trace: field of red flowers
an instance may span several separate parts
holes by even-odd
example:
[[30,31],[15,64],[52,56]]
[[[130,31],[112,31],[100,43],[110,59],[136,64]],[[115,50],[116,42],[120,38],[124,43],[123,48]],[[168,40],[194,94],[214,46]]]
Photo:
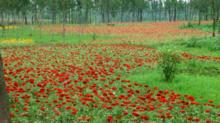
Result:
[[[145,84],[141,84],[126,79],[123,75],[139,68],[150,68],[157,64],[158,55],[156,50],[142,46],[126,45],[89,45],[87,46],[55,45],[49,46],[37,46],[10,48],[3,49],[4,71],[7,84],[7,90],[10,96],[12,122],[21,123],[33,121],[46,123],[53,122],[75,123],[84,122],[104,123],[107,122],[143,122],[166,123],[171,122],[176,123],[189,122],[216,123],[220,122],[220,105],[216,105],[211,99],[206,103],[198,102],[196,98],[190,95],[182,95],[170,90],[160,90],[160,87],[150,87]],[[187,59],[195,58],[202,60],[219,60],[219,58],[205,58],[183,53],[182,56]]]
[[[190,29],[180,29],[180,26],[187,23],[188,22],[181,21],[183,22],[180,21],[176,22],[159,22],[139,23],[117,23],[109,25],[92,25],[82,26],[78,25],[70,26],[66,26],[65,29],[66,32],[79,33],[79,32],[83,34],[92,34],[111,35],[115,35],[120,36],[120,41],[129,41],[142,42],[148,40],[159,41],[163,41],[169,39],[174,39],[182,37],[203,36],[208,34],[209,33],[200,30]],[[62,26],[58,25],[54,26],[55,25],[51,26],[46,26],[42,28],[47,31],[60,32],[60,34],[63,30]],[[209,23],[207,22],[202,22],[205,23]],[[107,40],[103,41],[106,42],[106,41]]]

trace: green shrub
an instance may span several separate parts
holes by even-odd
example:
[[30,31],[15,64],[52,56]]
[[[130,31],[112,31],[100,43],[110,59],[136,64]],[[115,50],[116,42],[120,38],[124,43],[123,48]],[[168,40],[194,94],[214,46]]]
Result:
[[215,45],[214,45],[208,49],[212,50],[210,51],[220,51],[220,43],[219,43]]
[[162,73],[162,75],[165,81],[168,82],[172,82],[174,80],[175,76],[177,73],[177,67],[180,60],[179,54],[178,56],[177,53],[175,53],[171,51],[164,51],[160,53],[158,62],[158,66]]
[[217,25],[219,25],[217,27],[218,29],[218,33],[220,33],[220,20]]
[[193,38],[186,43],[186,47],[190,48],[201,47],[199,43],[199,39],[197,38]]
[[93,33],[92,38],[94,42],[97,38],[97,37],[96,33]]
[[193,24],[190,22],[188,22],[187,25],[188,28],[193,28]]
[[187,72],[195,74],[200,73],[202,66],[200,62],[199,62],[195,59],[190,59],[192,60],[188,60],[186,65],[187,69]]

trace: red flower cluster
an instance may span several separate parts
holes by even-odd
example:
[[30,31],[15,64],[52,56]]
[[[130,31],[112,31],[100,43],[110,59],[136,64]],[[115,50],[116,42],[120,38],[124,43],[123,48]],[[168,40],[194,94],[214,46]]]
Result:
[[5,79],[7,82],[7,89],[11,99],[11,115],[14,122],[28,121],[31,117],[36,118],[32,120],[56,122],[60,121],[69,122],[73,120],[77,122],[86,121],[90,122],[91,120],[99,122],[114,122],[121,121],[125,122],[129,121],[140,122],[150,121],[154,120],[159,122],[168,120],[172,122],[183,120],[185,121],[204,122],[214,122],[218,120],[220,116],[219,107],[213,104],[213,101],[210,101],[205,104],[199,103],[195,97],[188,95],[182,95],[169,90],[161,90],[157,87],[152,88],[145,84],[140,84],[126,79],[123,75],[139,68],[146,68],[157,63],[157,54],[155,50],[139,46],[122,45],[92,46],[60,46],[50,47],[26,47],[14,49],[4,49],[6,53],[4,59],[5,71]]

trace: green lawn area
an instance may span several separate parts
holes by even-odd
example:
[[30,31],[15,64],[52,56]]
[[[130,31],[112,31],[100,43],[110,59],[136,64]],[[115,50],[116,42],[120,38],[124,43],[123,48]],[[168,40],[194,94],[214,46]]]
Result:
[[[60,33],[50,32],[42,30],[41,30],[35,26],[18,26],[17,28],[13,29],[8,29],[4,31],[1,28],[0,31],[0,41],[5,40],[9,40],[13,39],[16,40],[20,40],[31,39],[36,44],[41,44],[56,43],[60,43],[77,44],[87,44],[93,42],[91,41],[100,40],[107,40],[115,38],[117,36],[107,35],[89,34],[83,34],[66,32],[64,36],[62,33]],[[0,46],[9,46],[14,44],[10,44],[10,45],[0,43]],[[15,44],[18,45],[26,45],[24,44]]]
[[[172,90],[179,93],[184,94],[189,94],[194,96],[198,98],[200,102],[205,102],[208,100],[215,100],[215,103],[220,104],[220,95],[219,97],[220,89],[220,62],[211,62],[192,60],[190,61],[185,61],[181,63],[178,67],[180,70],[177,75],[173,82],[167,83],[162,80],[162,76],[160,71],[156,68],[152,69],[141,70],[141,72],[133,72],[125,76],[129,80],[147,84],[153,87],[158,87],[163,90],[165,89]],[[163,43],[151,43],[147,46],[160,50],[170,50],[176,52],[186,52],[196,56],[211,56],[220,57],[220,36],[214,37],[216,38],[210,37],[193,37],[188,39],[176,40]],[[200,25],[202,26],[195,25],[193,28],[201,29],[207,31],[211,30],[211,25]]]
[[163,81],[161,78],[161,75],[159,71],[153,70],[151,71],[147,71],[142,73],[132,74],[128,75],[126,78],[132,81],[148,84],[151,87],[158,87],[162,90],[173,90],[178,93],[183,94],[188,94],[197,97],[198,101],[201,102],[206,102],[209,100],[213,100],[218,104],[220,103],[220,99],[219,95],[220,91],[220,76],[197,75],[193,74],[185,73],[178,74],[173,82],[168,83]]

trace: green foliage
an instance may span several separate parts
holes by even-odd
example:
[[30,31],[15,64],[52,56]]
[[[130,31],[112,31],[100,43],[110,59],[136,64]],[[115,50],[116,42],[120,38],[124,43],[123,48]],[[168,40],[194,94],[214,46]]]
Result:
[[216,41],[213,45],[208,48],[212,51],[220,51],[220,41]]
[[163,76],[165,81],[168,82],[172,82],[174,79],[177,73],[177,66],[179,62],[180,58],[177,54],[171,51],[162,51],[159,56],[159,59],[158,63],[159,61],[158,67],[161,69],[162,73]]
[[[41,30],[36,27],[34,28],[30,26],[26,26],[20,27],[18,25],[18,28],[4,31],[4,33],[0,28],[0,35],[3,35],[0,37],[0,41],[2,40],[15,39],[15,40],[22,39],[32,39],[35,44],[41,44],[56,43],[60,43],[79,44],[87,44],[94,40],[107,40],[115,38],[115,36],[113,35],[108,35],[92,34],[80,34],[80,35],[76,33],[66,33],[65,37],[63,37],[63,35],[59,33],[52,32]],[[9,46],[22,46],[31,45],[29,44],[2,44],[0,43],[0,46],[4,46],[2,47]]]
[[181,26],[180,28],[183,29],[197,29],[202,30],[206,32],[212,32],[213,27],[212,24],[201,24],[201,25],[190,23],[192,22],[188,22],[188,23]]
[[217,26],[218,24],[217,28],[218,26],[218,32],[220,35],[220,22],[219,20]]
[[93,41],[95,41],[97,37],[96,33],[93,33]]
[[197,47],[201,47],[199,43],[199,39],[197,38],[192,38],[192,39],[186,42],[186,47],[193,48]]
[[[198,74],[202,75],[211,76],[215,76],[220,74],[220,71],[218,62],[214,63],[216,62],[209,62],[199,61],[195,59],[190,59],[192,60],[187,61],[186,64],[183,64],[187,67],[186,68],[183,72],[185,72],[190,73],[194,75],[200,75]],[[182,69],[184,69],[183,66]]]
[[193,26],[194,25],[190,22],[188,22],[186,26],[188,28],[192,28]]

